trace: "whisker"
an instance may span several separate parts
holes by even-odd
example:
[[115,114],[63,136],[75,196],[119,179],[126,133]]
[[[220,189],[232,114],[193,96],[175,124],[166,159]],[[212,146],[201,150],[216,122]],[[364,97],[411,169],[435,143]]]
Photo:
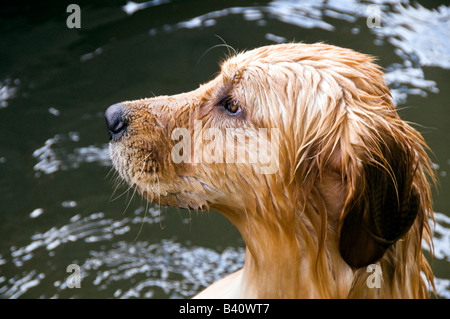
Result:
[[[135,187],[131,197],[125,209],[122,214],[123,216],[131,203],[137,190],[137,187]],[[143,162],[143,161],[145,160],[143,160],[138,163],[140,163],[142,162],[142,167],[137,178],[136,179],[137,181],[141,177],[143,173],[145,168],[146,162]],[[148,158],[149,154],[144,158]],[[129,186],[132,187],[134,186]]]
[[128,202],[128,203],[125,208],[123,212],[122,213],[123,216],[130,205],[133,199],[136,192],[136,188],[134,188],[134,190],[130,199]]
[[225,40],[220,36],[216,34],[215,36],[218,38],[222,41],[224,46],[227,47],[229,56],[231,56],[230,48],[232,50],[233,50],[234,55],[237,55],[238,54],[236,50],[231,46],[227,44]]
[[[135,243],[137,240],[137,239],[141,233],[144,226],[145,220],[147,215],[148,207],[149,202],[147,200],[146,205],[144,212],[144,216],[141,223],[139,230],[134,240]],[[147,188],[147,194],[148,192],[148,186]]]
[[112,164],[109,168],[109,170],[104,179],[108,178],[111,173],[115,173],[116,172],[115,169],[113,165]]
[[152,153],[150,150],[149,153],[140,161],[136,164],[136,166],[140,165],[140,164],[148,159]]
[[129,190],[134,186],[130,185],[128,186],[126,190],[116,197],[114,198],[112,198],[117,189],[125,182],[122,180],[120,180],[119,183],[111,196],[110,201],[111,202],[116,200],[123,196],[125,194],[129,192]]
[[122,196],[130,189],[129,187],[121,194],[115,198],[113,198],[119,187],[123,185],[125,182],[121,177],[119,174],[117,174],[114,181],[111,183],[115,184],[115,187],[108,201],[108,203],[112,203],[110,202],[114,201]]
[[[126,190],[116,197],[112,199],[112,198],[117,190],[121,185],[124,181],[119,174],[118,176],[117,174],[116,181],[118,183],[113,192],[109,200],[109,202],[115,201],[116,200],[121,197],[130,190],[133,186],[133,185],[131,182],[130,184]],[[147,160],[151,154],[152,153],[148,153],[141,161],[136,164],[137,165]],[[139,174],[138,179],[139,179],[142,174],[145,167],[145,162]]]
[[224,47],[228,49],[228,56],[231,57],[232,55],[230,49],[234,52],[234,55],[237,55],[237,51],[231,46],[225,43],[225,41],[220,36],[216,35],[217,37],[221,39],[224,43],[215,45],[206,50],[200,57],[197,62],[197,64],[199,64],[203,57],[212,50],[219,47]]

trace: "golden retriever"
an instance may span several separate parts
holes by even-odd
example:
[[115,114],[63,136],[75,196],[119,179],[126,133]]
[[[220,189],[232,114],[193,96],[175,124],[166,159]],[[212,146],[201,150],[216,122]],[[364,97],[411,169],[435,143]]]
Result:
[[123,102],[109,107],[105,114],[110,137],[110,152],[113,164],[123,179],[147,199],[159,204],[197,210],[214,209],[226,216],[238,229],[246,243],[246,254],[243,268],[211,285],[197,296],[207,298],[426,298],[434,287],[432,271],[422,252],[422,238],[433,247],[429,221],[433,216],[430,182],[434,180],[434,174],[423,137],[398,115],[380,70],[369,56],[347,49],[321,43],[313,44],[289,43],[262,47],[230,57],[221,66],[221,73],[211,81],[188,93]]

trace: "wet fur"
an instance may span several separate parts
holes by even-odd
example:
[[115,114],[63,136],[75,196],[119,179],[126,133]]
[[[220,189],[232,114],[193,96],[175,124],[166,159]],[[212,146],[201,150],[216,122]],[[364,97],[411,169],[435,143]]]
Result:
[[[198,210],[214,209],[225,215],[239,230],[246,244],[246,255],[243,269],[221,280],[205,290],[197,297],[304,298],[426,298],[433,283],[433,274],[422,252],[422,238],[431,245],[431,233],[428,221],[432,216],[432,201],[428,177],[433,180],[433,173],[425,142],[419,133],[398,116],[380,70],[369,56],[347,49],[320,44],[284,44],[264,47],[238,54],[222,63],[220,74],[213,80],[188,93],[125,102],[128,127],[125,135],[110,144],[112,161],[121,176],[149,200],[159,204]],[[194,134],[194,120],[201,120],[204,128],[243,128],[256,138],[259,128],[276,128],[280,130],[278,171],[273,174],[259,174],[253,165],[242,163],[173,163],[170,151],[178,141],[170,139],[171,131],[182,126]],[[368,263],[377,263],[382,271],[381,288],[368,288]],[[224,96],[232,96],[243,108],[238,117],[225,113],[221,105]],[[268,136],[267,143],[274,143]]]

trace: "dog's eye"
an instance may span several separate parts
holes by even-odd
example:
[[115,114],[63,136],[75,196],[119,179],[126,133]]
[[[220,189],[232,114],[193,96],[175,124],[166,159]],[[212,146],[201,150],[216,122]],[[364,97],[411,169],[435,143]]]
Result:
[[231,97],[226,97],[228,98],[223,99],[221,103],[223,106],[229,113],[234,115],[239,113],[241,112],[241,108],[239,104],[236,100]]

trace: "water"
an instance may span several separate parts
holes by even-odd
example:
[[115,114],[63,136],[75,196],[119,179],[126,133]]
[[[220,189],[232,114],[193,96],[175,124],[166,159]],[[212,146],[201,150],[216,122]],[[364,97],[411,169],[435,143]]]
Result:
[[[216,280],[241,267],[244,256],[244,244],[235,228],[217,212],[199,213],[158,207],[147,203],[124,187],[115,188],[115,174],[111,172],[103,114],[107,106],[120,101],[191,90],[212,78],[218,70],[218,64],[228,53],[223,41],[239,51],[262,45],[287,41],[324,42],[354,49],[378,57],[403,118],[416,123],[434,152],[433,161],[439,177],[439,185],[435,195],[435,256],[432,262],[439,297],[450,297],[450,101],[450,8],[446,1],[416,4],[406,1],[380,0],[373,3],[353,0],[313,1],[204,1],[200,7],[197,1],[154,0],[141,3],[114,0],[102,5],[78,0],[81,10],[81,29],[69,29],[66,25],[68,3],[53,0],[45,5],[35,2],[1,5],[0,21],[0,296],[7,298],[189,298]],[[81,288],[70,288],[67,279],[71,274],[66,268],[72,264],[79,265],[81,272]],[[375,15],[379,15],[381,28],[368,28],[367,20]]]

